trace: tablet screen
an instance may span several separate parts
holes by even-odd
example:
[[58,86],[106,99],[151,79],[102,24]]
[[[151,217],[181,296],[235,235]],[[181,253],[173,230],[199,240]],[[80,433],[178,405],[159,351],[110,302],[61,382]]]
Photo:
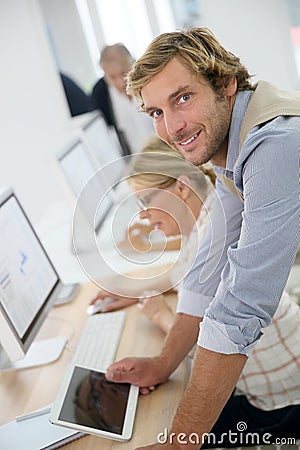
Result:
[[60,413],[59,420],[117,434],[122,434],[130,388],[130,384],[124,383],[112,383],[106,379],[104,373],[99,372],[76,366],[73,371]]

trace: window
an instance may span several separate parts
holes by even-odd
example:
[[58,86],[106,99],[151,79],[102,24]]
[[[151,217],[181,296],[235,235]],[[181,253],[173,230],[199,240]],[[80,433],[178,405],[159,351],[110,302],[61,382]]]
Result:
[[[95,71],[99,76],[99,69],[98,65],[99,57],[99,53],[104,45],[110,45],[120,41],[128,48],[135,58],[138,58],[144,51],[155,35],[168,31],[172,31],[176,29],[176,22],[174,14],[175,11],[170,0],[94,0],[94,7],[91,11],[91,1],[85,0],[76,0],[76,4],[86,38],[92,60],[95,66]],[[92,16],[97,10],[99,22],[101,29],[98,34],[94,28],[96,21],[92,21]],[[97,41],[96,34],[102,35],[102,42]]]
[[289,4],[291,23],[291,37],[294,49],[297,67],[298,73],[300,77],[300,4],[299,0],[289,0]]

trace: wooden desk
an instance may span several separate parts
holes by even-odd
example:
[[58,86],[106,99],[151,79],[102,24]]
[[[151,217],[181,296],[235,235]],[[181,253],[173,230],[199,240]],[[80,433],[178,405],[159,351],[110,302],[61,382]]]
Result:
[[[14,419],[16,415],[20,415],[53,402],[66,366],[71,361],[83,327],[87,317],[85,312],[89,299],[97,292],[97,287],[91,283],[85,283],[81,288],[76,298],[71,304],[55,307],[50,313],[40,333],[40,337],[47,337],[59,334],[71,336],[69,341],[60,358],[54,363],[40,367],[13,372],[0,373],[0,396],[1,400],[0,425]],[[131,441],[124,443],[89,435],[62,448],[66,450],[86,450],[133,449],[156,441],[158,434],[169,428],[178,403],[182,396],[188,376],[187,363],[183,362],[167,383],[158,387],[154,392],[149,395],[139,397],[135,424]],[[117,354],[117,359],[127,356],[148,356],[158,354],[161,348],[165,335],[144,316],[136,306],[132,305],[126,309],[127,313],[125,324]],[[169,300],[173,300],[170,295]]]

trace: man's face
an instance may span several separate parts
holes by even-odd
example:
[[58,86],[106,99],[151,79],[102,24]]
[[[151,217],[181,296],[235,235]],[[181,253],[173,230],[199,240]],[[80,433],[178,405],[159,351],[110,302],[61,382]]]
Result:
[[105,58],[102,64],[102,68],[104,71],[106,80],[110,85],[115,87],[122,94],[126,95],[126,78],[127,73],[131,70],[131,66],[128,59],[121,51],[113,47],[106,51]]
[[130,70],[130,67],[127,63],[126,65],[122,64],[118,61],[113,61],[105,63],[103,66],[105,73],[105,78],[108,83],[112,86],[113,86],[121,93],[125,95],[126,95],[126,76],[129,70]]
[[234,80],[223,90],[222,95],[215,93],[208,83],[201,78],[194,76],[176,56],[166,66],[163,70],[156,75],[142,88],[141,92],[146,111],[153,119],[156,131],[160,138],[181,153],[190,162],[194,164],[202,164],[210,160],[217,164],[226,165],[226,159],[228,134],[236,89]]

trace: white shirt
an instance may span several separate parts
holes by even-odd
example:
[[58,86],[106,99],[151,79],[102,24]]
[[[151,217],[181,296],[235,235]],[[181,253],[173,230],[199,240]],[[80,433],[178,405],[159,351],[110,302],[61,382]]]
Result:
[[138,111],[138,104],[134,98],[131,99],[127,96],[120,93],[117,89],[112,86],[109,86],[109,91],[112,103],[113,110],[118,127],[125,135],[131,150],[134,153],[140,152],[147,138],[155,134],[152,119],[143,112]]

